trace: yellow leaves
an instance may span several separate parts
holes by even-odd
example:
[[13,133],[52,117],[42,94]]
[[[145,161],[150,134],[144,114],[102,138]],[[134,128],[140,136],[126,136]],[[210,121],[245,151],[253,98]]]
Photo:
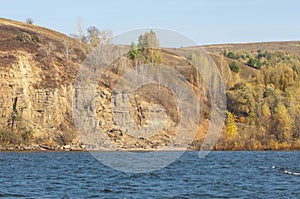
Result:
[[267,104],[265,104],[267,103],[263,104],[262,109],[262,113],[263,117],[267,117],[267,118],[271,116],[271,112]]
[[291,138],[292,137],[291,133],[293,124],[293,122],[286,108],[283,104],[280,103],[277,107],[275,111],[274,120],[272,121],[276,124],[274,124],[278,140],[282,142],[285,141],[289,141]]
[[263,125],[266,130],[269,130],[270,126],[270,122],[271,116],[272,115],[269,107],[267,104],[268,103],[264,103],[262,107],[262,116],[261,121]]
[[262,148],[261,142],[259,140],[255,140],[253,144],[253,148],[254,150],[258,150]]
[[228,139],[231,140],[237,133],[237,129],[238,129],[235,123],[237,120],[237,116],[236,116],[232,113],[228,111],[226,111],[227,118],[226,131]]
[[45,144],[46,146],[53,147],[54,146],[54,142],[52,138],[48,138],[50,139],[46,140]]
[[279,143],[276,141],[272,139],[270,139],[268,145],[270,148],[270,149],[274,150],[278,150],[279,148]]
[[245,123],[246,119],[245,121],[245,117],[241,116],[243,117],[239,117],[239,123]]
[[291,147],[290,143],[286,142],[283,142],[279,144],[279,149],[282,150],[290,150],[291,148]]

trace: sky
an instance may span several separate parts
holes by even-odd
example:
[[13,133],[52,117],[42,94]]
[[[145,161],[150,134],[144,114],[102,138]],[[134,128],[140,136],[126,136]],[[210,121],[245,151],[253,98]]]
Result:
[[192,39],[199,45],[211,44],[228,43],[262,42],[267,41],[283,41],[300,40],[300,1],[296,0],[178,0],[150,0],[146,1],[140,0],[52,0],[51,1],[31,0],[21,1],[23,0],[0,0],[1,4],[0,9],[0,17],[7,18],[19,21],[26,21],[27,18],[32,18],[35,24],[56,30],[69,35],[73,33],[77,33],[77,20],[80,18],[85,28],[91,26],[95,26],[100,29],[112,30],[113,34],[118,34],[135,29],[147,27],[157,27],[176,31]]

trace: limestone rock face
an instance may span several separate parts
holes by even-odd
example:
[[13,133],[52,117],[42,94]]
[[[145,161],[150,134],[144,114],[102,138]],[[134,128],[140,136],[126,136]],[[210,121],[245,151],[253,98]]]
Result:
[[51,88],[39,87],[38,84],[41,83],[41,78],[42,72],[31,60],[31,56],[24,52],[17,54],[17,61],[10,67],[6,70],[1,70],[0,103],[1,127],[17,131],[22,129],[33,130],[38,133],[51,134],[57,131],[57,127],[65,121],[70,113],[71,100],[72,96],[72,85],[60,85],[59,87]]
[[[183,127],[179,126],[184,119],[179,116],[177,99],[171,91],[164,87],[158,88],[152,85],[142,87],[131,93],[114,92],[113,87],[116,82],[123,73],[134,68],[134,62],[126,57],[122,58],[118,67],[112,67],[108,76],[104,76],[95,87],[93,103],[85,101],[89,93],[84,93],[84,89],[79,89],[74,86],[75,79],[82,62],[85,58],[84,47],[76,41],[62,34],[40,27],[4,19],[0,19],[0,147],[7,145],[17,145],[22,144],[34,146],[37,150],[39,145],[43,150],[60,149],[66,150],[79,149],[94,149],[109,148],[113,145],[117,150],[138,149],[160,149],[167,145],[176,147],[185,146],[193,141],[188,137],[188,132],[199,127],[195,122]],[[175,137],[179,128],[185,128],[186,134],[180,137]],[[83,122],[80,127],[74,125],[74,116]],[[180,70],[184,71],[181,60],[174,60]],[[77,112],[73,112],[75,105]],[[181,142],[174,142],[177,138]],[[206,132],[204,127],[201,132]],[[190,73],[185,76],[190,77]]]
[[[0,128],[2,132],[10,132],[13,136],[11,140],[3,135],[1,138],[4,143],[18,143],[27,142],[26,134],[34,142],[44,143],[48,141],[50,145],[65,144],[73,140],[76,136],[76,132],[72,126],[71,119],[71,108],[73,92],[73,80],[80,63],[82,53],[75,41],[64,35],[43,28],[2,19],[0,19],[0,86]],[[65,48],[69,48],[71,52],[67,60],[64,53]],[[68,47],[63,44],[68,44]]]

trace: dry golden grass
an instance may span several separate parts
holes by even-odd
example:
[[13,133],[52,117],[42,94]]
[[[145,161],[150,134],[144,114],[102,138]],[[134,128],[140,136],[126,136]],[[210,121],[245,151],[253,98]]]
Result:
[[[15,28],[15,30],[20,29],[18,30],[25,31],[34,32],[34,33],[42,35],[46,37],[55,41],[61,42],[66,41],[71,44],[76,46],[79,44],[73,39],[66,35],[50,29],[36,25],[32,24],[33,25],[25,23],[12,20],[8,19],[0,18],[0,26],[6,26],[11,28],[11,29]],[[3,39],[6,37],[3,35],[1,35],[1,39]],[[10,34],[12,35],[7,35],[7,37],[13,36],[15,34]]]
[[[219,52],[227,48],[229,50],[240,50],[251,51],[256,52],[257,50],[266,51],[284,51],[296,54],[300,54],[300,41],[281,41],[279,42],[268,42],[248,43],[226,44],[210,45],[203,46],[203,47],[206,51],[214,53]],[[191,47],[194,48],[198,48],[196,47]]]

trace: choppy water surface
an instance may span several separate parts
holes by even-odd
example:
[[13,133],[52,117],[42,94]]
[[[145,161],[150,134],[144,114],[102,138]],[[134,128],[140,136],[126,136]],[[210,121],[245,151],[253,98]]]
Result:
[[300,198],[300,176],[296,176],[300,171],[300,152],[270,152],[212,152],[203,159],[198,159],[198,152],[186,152],[179,160],[160,170],[148,173],[124,173],[105,166],[87,152],[30,153],[26,152],[0,153],[0,197],[15,198],[134,198]]

